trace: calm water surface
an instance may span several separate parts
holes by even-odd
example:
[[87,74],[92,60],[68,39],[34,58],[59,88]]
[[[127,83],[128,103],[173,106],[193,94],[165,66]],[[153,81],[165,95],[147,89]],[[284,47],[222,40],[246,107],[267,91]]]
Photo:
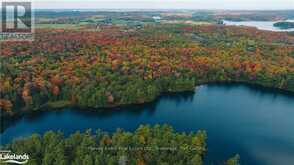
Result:
[[208,145],[208,153],[205,159],[207,164],[215,163],[218,164],[229,157],[237,153],[241,155],[241,163],[253,165],[255,164],[266,165],[294,165],[294,96],[273,90],[244,85],[228,84],[213,84],[198,87],[195,93],[183,93],[164,95],[151,104],[116,108],[112,110],[104,110],[99,111],[66,109],[62,111],[53,111],[30,115],[25,115],[24,117],[4,124],[4,131],[0,136],[3,144],[10,142],[13,138],[32,135],[31,134],[36,132],[42,134],[47,130],[63,131],[65,136],[78,130],[83,131],[89,128],[96,129],[101,129],[112,132],[118,127],[131,131],[138,127],[141,124],[170,124],[178,131],[196,131],[200,129],[206,130],[208,135],[207,143]]
[[[280,21],[229,21],[225,20],[222,22],[226,25],[244,26],[255,27],[261,30],[274,31],[281,32],[294,31],[294,28],[286,29],[281,29],[272,25],[275,25],[273,24]],[[287,20],[285,21],[294,22],[294,20]]]

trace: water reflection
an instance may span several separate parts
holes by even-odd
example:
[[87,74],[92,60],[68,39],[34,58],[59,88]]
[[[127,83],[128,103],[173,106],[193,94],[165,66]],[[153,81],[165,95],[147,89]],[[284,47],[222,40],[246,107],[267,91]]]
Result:
[[[59,130],[68,135],[78,130],[83,131],[89,128],[93,130],[100,129],[111,132],[116,130],[119,127],[131,132],[141,124],[170,124],[178,131],[196,131],[200,129],[206,130],[208,135],[207,143],[209,148],[207,156],[205,160],[207,164],[220,164],[229,157],[237,153],[241,154],[241,164],[272,164],[268,161],[275,162],[280,161],[284,159],[294,163],[289,155],[294,155],[294,134],[292,127],[294,124],[294,95],[283,91],[240,84],[232,84],[215,84],[203,85],[197,88],[195,92],[172,93],[162,95],[152,103],[107,109],[83,109],[71,108],[60,110],[29,114],[14,120],[6,121],[4,132],[1,133],[1,143],[7,143],[16,137],[27,136],[36,132],[42,134],[49,130]],[[273,154],[276,155],[270,159],[269,156]]]

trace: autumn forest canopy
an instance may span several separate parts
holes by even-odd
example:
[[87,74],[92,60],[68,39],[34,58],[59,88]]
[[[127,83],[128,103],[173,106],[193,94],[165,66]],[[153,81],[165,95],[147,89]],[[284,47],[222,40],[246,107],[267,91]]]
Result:
[[[134,104],[140,104],[154,101],[160,95],[167,92],[196,91],[198,85],[217,82],[224,83],[242,83],[277,89],[294,93],[294,32],[283,32],[265,31],[252,27],[224,25],[224,20],[235,21],[270,21],[289,20],[294,18],[293,10],[277,11],[148,11],[143,12],[133,11],[126,12],[112,11],[72,11],[68,10],[52,11],[36,11],[36,27],[34,35],[34,41],[6,41],[0,43],[0,103],[1,135],[8,137],[4,129],[5,122],[14,124],[13,119],[26,113],[31,113],[73,107],[83,112],[88,109],[95,110],[102,109],[110,113],[112,107]],[[47,131],[57,126],[61,129],[61,124],[52,124],[51,120],[47,124],[41,124],[40,128],[46,127],[43,135],[34,134],[29,137],[11,140],[4,145],[0,143],[0,149],[10,150],[18,154],[27,153],[31,156],[28,164],[75,164],[79,165],[104,164],[116,164],[126,158],[128,163],[137,165],[154,164],[185,164],[198,165],[205,164],[205,156],[208,150],[206,145],[207,137],[205,131],[176,133],[170,125],[142,125],[136,130],[129,132],[119,129],[114,132],[108,132],[89,130],[82,133],[78,131],[74,133]],[[71,125],[73,131],[78,129],[77,125],[83,125],[75,117],[69,117],[65,119],[77,123]],[[221,164],[231,165],[239,164],[239,156],[238,155]],[[274,25],[285,29],[292,27],[292,22],[279,22]],[[219,141],[224,146],[224,140],[234,143],[230,140],[218,138],[213,140]],[[193,124],[202,129],[203,125],[199,126],[192,115]],[[181,123],[178,116],[174,116],[184,128],[186,123]],[[238,134],[228,128],[232,137]],[[234,149],[233,153],[238,154],[241,150]],[[219,110],[231,120],[231,116]],[[97,123],[102,122],[103,118],[98,118]],[[126,118],[129,125],[135,125]],[[65,120],[59,117],[53,120]],[[39,131],[38,129],[32,128],[33,132]],[[228,159],[227,155],[221,161]],[[25,129],[26,136],[29,130]]]
[[25,42],[3,42],[1,46],[0,90],[1,96],[0,103],[2,115],[12,115],[27,111],[37,111],[43,108],[71,106],[96,108],[103,107],[109,107],[126,104],[150,102],[163,92],[168,92],[192,90],[196,85],[211,82],[243,82],[282,89],[294,92],[294,34],[262,31],[253,28],[228,26],[219,25],[155,24],[141,27],[103,26],[98,27],[85,26],[81,29],[37,29],[33,43]]

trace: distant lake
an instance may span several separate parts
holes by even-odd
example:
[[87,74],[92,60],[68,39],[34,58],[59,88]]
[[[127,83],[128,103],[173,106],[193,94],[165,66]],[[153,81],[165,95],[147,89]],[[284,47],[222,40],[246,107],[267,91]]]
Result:
[[[281,32],[294,31],[294,28],[288,29],[281,29],[277,27],[274,27],[273,24],[277,22],[280,22],[278,21],[229,21],[225,20],[222,22],[226,25],[244,26],[255,27],[261,30],[274,31]],[[294,20],[287,20],[285,21],[294,22]]]
[[8,122],[4,122],[4,130],[0,136],[2,144],[10,142],[14,138],[31,135],[33,133],[43,134],[47,130],[61,130],[66,136],[78,130],[83,131],[89,128],[93,130],[100,129],[111,132],[115,131],[119,127],[129,131],[133,131],[141,124],[170,124],[177,131],[196,131],[200,129],[207,131],[208,139],[207,138],[208,152],[205,158],[206,164],[220,164],[226,159],[238,153],[241,157],[241,164],[252,165],[294,165],[294,95],[274,90],[258,87],[239,84],[212,84],[199,86],[195,92],[186,92],[174,94],[164,94],[151,104],[137,105],[104,110],[81,110],[68,108],[63,110],[49,111],[41,113],[28,114],[23,117]]

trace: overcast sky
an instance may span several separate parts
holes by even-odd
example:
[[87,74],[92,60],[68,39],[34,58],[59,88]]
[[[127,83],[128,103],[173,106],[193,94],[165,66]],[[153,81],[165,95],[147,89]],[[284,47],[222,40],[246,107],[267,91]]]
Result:
[[35,0],[35,8],[52,9],[105,9],[239,9],[252,10],[256,9],[261,10],[290,9],[294,9],[294,0]]

